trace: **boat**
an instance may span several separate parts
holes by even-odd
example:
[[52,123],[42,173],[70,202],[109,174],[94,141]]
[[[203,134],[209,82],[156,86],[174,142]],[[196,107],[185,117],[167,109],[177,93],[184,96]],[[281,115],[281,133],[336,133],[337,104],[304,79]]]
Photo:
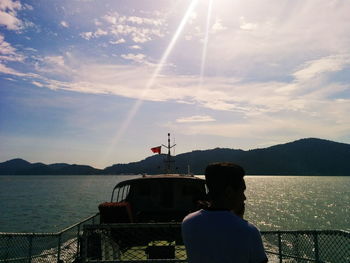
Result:
[[[115,224],[134,224],[165,223],[180,223],[186,215],[202,208],[205,204],[207,200],[205,181],[203,178],[196,177],[191,174],[176,174],[172,173],[172,164],[174,163],[170,151],[175,145],[170,145],[170,135],[168,132],[168,145],[161,145],[167,148],[168,152],[164,161],[164,173],[156,175],[143,175],[140,177],[120,182],[113,189],[110,201],[102,203],[98,206],[100,218],[100,224],[104,226],[115,226]],[[160,246],[148,245],[159,240],[159,235],[155,238],[147,233],[151,230],[143,225],[138,228],[133,227],[132,232],[138,232],[138,237],[131,240],[129,232],[116,229],[110,229],[108,237],[94,234],[89,238],[81,241],[82,247],[87,241],[92,248],[88,249],[94,253],[81,254],[81,258],[93,258],[97,260],[117,260],[116,256],[107,256],[100,247],[108,247],[107,251],[118,251],[118,253],[112,253],[113,255],[122,253],[135,246],[142,246],[147,247],[148,258],[174,258],[175,246]],[[170,242],[173,241],[181,242],[181,236],[177,235],[175,240],[167,234],[160,239]],[[160,146],[151,149],[152,151],[161,154]]]
[[139,223],[162,222],[181,222],[184,217],[189,213],[200,209],[202,203],[206,198],[205,181],[200,178],[192,176],[187,176],[175,174],[166,174],[162,175],[144,176],[129,180],[121,182],[114,187],[110,202],[105,202],[99,205],[100,217],[101,223]]
[[[207,198],[205,184],[205,179],[197,177],[190,174],[173,174],[171,165],[173,162],[170,151],[175,145],[170,146],[170,133],[168,133],[168,145],[162,145],[168,149],[164,164],[165,173],[157,175],[143,175],[141,177],[123,181],[117,184],[113,189],[110,202],[105,202],[99,205],[100,219],[101,223],[107,224],[112,223],[139,223],[162,222],[181,222],[184,217],[191,212],[198,210]],[[156,152],[160,154],[160,147],[156,147]]]

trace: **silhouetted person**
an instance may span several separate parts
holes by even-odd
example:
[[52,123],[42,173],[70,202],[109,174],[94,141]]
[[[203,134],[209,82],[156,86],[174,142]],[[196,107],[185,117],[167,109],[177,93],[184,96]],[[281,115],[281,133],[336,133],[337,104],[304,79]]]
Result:
[[262,263],[268,261],[263,245],[259,230],[253,225],[243,219],[244,211],[245,207],[244,202],[246,199],[244,192],[246,188],[244,178],[245,172],[241,166],[231,163],[215,163],[207,166],[205,173],[206,183],[208,188],[211,201],[208,208],[197,211],[186,216],[182,223],[182,234],[186,249],[189,263]]

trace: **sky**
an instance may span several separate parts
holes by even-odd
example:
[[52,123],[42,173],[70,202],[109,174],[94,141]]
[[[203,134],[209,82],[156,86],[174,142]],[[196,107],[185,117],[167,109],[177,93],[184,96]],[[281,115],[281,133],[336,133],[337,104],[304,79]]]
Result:
[[149,148],[167,143],[167,132],[171,133],[171,142],[177,144],[172,154],[219,147],[249,150],[284,143],[303,138],[314,137],[346,143],[350,143],[350,1],[338,0],[151,0],[144,1],[126,0],[36,0],[30,1],[0,0],[0,162],[15,158],[22,158],[31,162],[88,164],[100,169],[115,164],[141,160],[153,154]]

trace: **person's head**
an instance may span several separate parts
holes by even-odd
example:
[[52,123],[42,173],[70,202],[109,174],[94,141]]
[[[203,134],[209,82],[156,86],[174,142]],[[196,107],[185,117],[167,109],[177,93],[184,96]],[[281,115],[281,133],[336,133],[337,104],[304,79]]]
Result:
[[212,201],[214,206],[221,208],[229,209],[233,211],[238,215],[243,216],[244,210],[244,201],[246,198],[244,194],[246,187],[244,179],[245,172],[243,168],[237,164],[231,163],[223,162],[221,163],[214,163],[210,164],[206,167],[205,174],[206,184],[208,188],[210,197]]

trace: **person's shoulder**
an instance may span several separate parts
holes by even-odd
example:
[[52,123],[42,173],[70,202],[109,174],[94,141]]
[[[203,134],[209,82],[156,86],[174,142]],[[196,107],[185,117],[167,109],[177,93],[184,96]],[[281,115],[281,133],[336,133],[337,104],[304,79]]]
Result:
[[189,214],[184,218],[182,222],[183,224],[190,221],[194,220],[199,217],[200,217],[203,211],[204,210],[200,210],[193,212]]
[[245,221],[245,226],[247,230],[252,236],[258,236],[262,235],[260,234],[260,230],[254,225],[253,224],[248,222],[249,221]]

